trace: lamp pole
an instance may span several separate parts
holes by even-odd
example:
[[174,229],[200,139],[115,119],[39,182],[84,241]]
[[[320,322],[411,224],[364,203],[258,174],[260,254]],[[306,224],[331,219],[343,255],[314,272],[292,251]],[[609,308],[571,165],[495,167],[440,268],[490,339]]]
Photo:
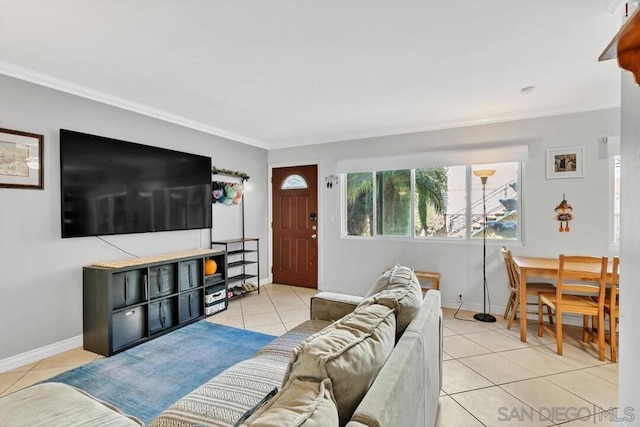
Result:
[[496,318],[487,312],[486,304],[487,300],[487,286],[488,288],[486,277],[486,228],[487,224],[486,201],[486,184],[488,177],[494,174],[496,170],[480,170],[474,172],[475,175],[480,177],[482,184],[483,206],[483,313],[478,313],[474,315],[474,319],[484,322],[496,322]]

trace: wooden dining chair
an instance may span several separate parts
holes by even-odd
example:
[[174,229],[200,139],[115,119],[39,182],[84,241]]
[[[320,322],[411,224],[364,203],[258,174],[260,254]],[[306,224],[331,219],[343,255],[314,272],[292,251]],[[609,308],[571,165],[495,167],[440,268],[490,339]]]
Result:
[[605,298],[604,309],[605,316],[609,315],[609,338],[605,340],[610,344],[610,358],[613,363],[617,362],[617,327],[619,316],[619,258],[614,256],[613,260],[612,273],[608,297]]
[[[501,252],[503,256],[508,276],[508,286],[510,290],[510,294],[503,317],[509,319],[507,329],[511,330],[513,322],[516,318],[520,303],[520,274],[516,265],[513,259],[511,251],[502,246]],[[532,295],[536,295],[542,291],[551,292],[555,291],[555,287],[552,283],[538,282],[527,282],[527,296]],[[553,320],[550,307],[548,309],[549,321],[553,324]],[[526,311],[526,313],[532,314],[536,314],[538,311]],[[537,305],[537,301],[533,303],[526,303],[529,305]]]
[[[607,266],[607,257],[577,256],[570,256],[560,255],[556,288],[556,292],[539,292],[538,297],[538,336],[542,338],[544,329],[556,335],[558,355],[563,355],[563,313],[583,314],[583,339],[586,343],[592,335],[589,327],[589,318],[597,317],[597,338],[599,353],[599,361],[605,361],[604,305],[605,301]],[[555,315],[555,331],[543,323],[543,305],[549,306]]]

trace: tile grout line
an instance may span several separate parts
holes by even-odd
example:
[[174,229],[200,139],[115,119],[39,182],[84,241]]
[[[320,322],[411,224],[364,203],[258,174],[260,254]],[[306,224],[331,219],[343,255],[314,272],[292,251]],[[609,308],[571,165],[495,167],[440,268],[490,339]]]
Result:
[[275,303],[274,303],[270,293],[267,290],[267,297],[268,297],[270,302],[274,308],[276,315],[277,315],[281,325],[282,325],[286,333],[287,329],[285,325],[280,315],[278,308],[277,308]]
[[[558,387],[579,398],[601,409],[605,410],[607,409],[599,407],[597,403],[592,402],[589,400],[583,397],[578,395],[570,390],[562,386],[551,381],[545,376],[546,377],[540,377],[542,378],[551,384]],[[577,369],[572,372],[582,371],[582,369]],[[556,375],[558,374],[554,374],[552,375]]]
[[[484,356],[487,354],[496,354],[501,357],[500,353],[511,351],[515,351],[530,348],[541,352],[540,347],[551,345],[542,343],[535,345],[528,345],[525,347],[500,351],[493,351],[489,353],[474,355],[456,357],[447,352],[452,358],[451,360],[455,360],[462,364],[476,374],[490,382],[493,386],[482,387],[450,394],[445,392],[446,395],[450,397],[466,411],[473,415],[473,413],[463,406],[459,401],[455,399],[455,395],[467,392],[475,391],[494,387],[498,388],[530,408],[537,413],[543,418],[556,425],[553,420],[550,420],[536,410],[530,405],[518,398],[502,387],[502,385],[512,384],[540,378],[553,385],[569,393],[586,402],[593,403],[586,399],[545,378],[550,376],[573,372],[584,371],[588,374],[615,385],[617,384],[612,382],[586,371],[588,369],[608,365],[609,363],[578,367],[568,362],[564,362],[573,369],[544,375],[538,375],[516,362],[511,362],[518,366],[536,375],[535,377],[501,384],[497,384],[489,379],[473,368],[464,363],[461,359],[479,356]],[[459,333],[447,326],[447,328],[457,333],[455,335],[464,336],[470,334],[476,334],[481,331],[463,333]],[[466,339],[484,348],[487,348],[469,338]],[[511,338],[505,334],[500,334],[507,338]],[[496,330],[493,328],[487,328],[487,330]],[[580,339],[577,338],[570,341],[577,341]],[[585,420],[590,417],[584,417]],[[446,320],[444,325],[446,328]]]
[[481,424],[482,426],[487,427],[487,426],[470,411],[465,407],[457,400],[452,396],[450,395],[446,395],[449,397],[465,411],[469,414]]

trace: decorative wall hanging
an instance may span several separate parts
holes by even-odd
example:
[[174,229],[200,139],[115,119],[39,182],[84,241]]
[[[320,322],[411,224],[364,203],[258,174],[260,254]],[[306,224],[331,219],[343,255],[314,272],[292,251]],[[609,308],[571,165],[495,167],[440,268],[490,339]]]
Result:
[[0,128],[0,187],[32,189],[43,189],[43,135],[36,134]]
[[550,149],[546,151],[546,175],[547,179],[569,178],[580,178],[584,177],[584,147],[571,147],[567,148]]
[[212,174],[217,175],[224,175],[236,177],[240,178],[244,181],[249,180],[250,177],[246,173],[224,169],[216,168],[218,167],[214,166],[212,168]]
[[574,218],[572,213],[573,209],[571,205],[566,201],[565,195],[563,192],[563,200],[555,207],[556,217],[555,215],[556,220],[560,222],[559,232],[570,232],[569,222]]
[[334,175],[330,175],[326,177],[325,178],[326,187],[329,189],[333,188],[333,186],[338,184],[339,178],[338,180],[338,176]]

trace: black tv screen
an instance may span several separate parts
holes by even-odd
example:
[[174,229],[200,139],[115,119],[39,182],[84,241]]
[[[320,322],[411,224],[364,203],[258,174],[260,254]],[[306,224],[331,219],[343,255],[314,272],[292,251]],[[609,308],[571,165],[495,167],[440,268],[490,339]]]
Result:
[[62,215],[62,238],[207,228],[211,227],[211,157],[192,154],[82,133],[60,128],[61,211]]

